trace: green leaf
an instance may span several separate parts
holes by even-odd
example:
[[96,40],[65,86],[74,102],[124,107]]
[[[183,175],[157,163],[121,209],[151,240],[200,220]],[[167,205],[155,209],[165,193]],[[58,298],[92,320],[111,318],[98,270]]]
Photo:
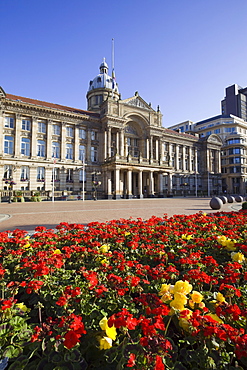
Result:
[[22,349],[20,347],[16,347],[12,345],[8,346],[7,346],[4,352],[4,357],[12,358],[17,357],[22,353]]

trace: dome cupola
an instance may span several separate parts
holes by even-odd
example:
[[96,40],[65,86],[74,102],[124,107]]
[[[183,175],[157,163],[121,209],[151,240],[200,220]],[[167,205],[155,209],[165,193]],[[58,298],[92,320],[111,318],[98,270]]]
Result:
[[100,72],[94,79],[90,81],[89,86],[88,93],[87,91],[88,110],[99,111],[100,105],[104,101],[109,97],[119,101],[120,96],[118,86],[115,81],[115,77],[113,73],[111,77],[108,73],[108,65],[104,58],[102,63],[101,63],[99,68]]

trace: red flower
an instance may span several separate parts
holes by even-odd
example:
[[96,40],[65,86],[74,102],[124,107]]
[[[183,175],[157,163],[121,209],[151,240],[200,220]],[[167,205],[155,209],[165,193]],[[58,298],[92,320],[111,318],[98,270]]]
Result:
[[156,360],[154,370],[165,370],[165,366],[164,365],[161,357],[157,355],[156,358]]
[[67,300],[66,297],[62,296],[61,296],[56,303],[57,305],[61,306],[65,306],[67,304]]
[[136,356],[135,354],[131,353],[129,357],[129,358],[128,362],[126,366],[128,367],[132,367],[135,366],[135,362]]
[[64,339],[65,337],[64,346],[65,346],[69,349],[70,349],[76,345],[79,341],[79,339],[81,335],[76,333],[75,331],[71,330],[70,330],[65,334]]

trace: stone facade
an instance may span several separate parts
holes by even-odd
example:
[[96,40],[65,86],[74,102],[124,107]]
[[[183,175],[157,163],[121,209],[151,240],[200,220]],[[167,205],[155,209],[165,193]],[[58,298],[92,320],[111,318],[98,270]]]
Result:
[[8,94],[0,88],[0,172],[2,183],[2,191],[14,190],[52,192],[66,192],[82,195],[84,190],[85,199],[89,199],[97,193],[98,198],[127,198],[159,197],[186,194],[197,195],[201,193],[212,194],[221,189],[221,180],[220,149],[222,145],[221,139],[215,134],[200,139],[197,134],[180,133],[162,127],[162,115],[159,109],[155,110],[141,98],[137,92],[129,99],[121,100],[117,85],[112,83],[112,78],[108,74],[108,65],[104,62],[100,67],[100,74],[91,82],[87,94],[88,110],[78,109]]

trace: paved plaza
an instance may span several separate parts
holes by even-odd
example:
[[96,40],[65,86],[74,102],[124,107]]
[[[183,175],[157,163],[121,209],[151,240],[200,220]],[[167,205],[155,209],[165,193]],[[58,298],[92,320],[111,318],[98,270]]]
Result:
[[[31,232],[38,226],[44,226],[50,229],[55,228],[55,226],[62,222],[85,224],[94,221],[103,222],[121,218],[128,219],[131,217],[135,219],[138,218],[147,219],[153,216],[162,217],[166,213],[169,217],[175,214],[185,214],[187,215],[197,213],[201,211],[206,213],[217,212],[212,210],[209,205],[210,198],[184,198],[159,198],[124,200],[99,200],[95,201],[91,200],[84,201],[57,201],[55,202],[45,201],[38,203],[29,202],[25,203],[0,203],[0,231],[13,230],[17,228]],[[232,211],[238,211],[241,207],[241,203],[224,204],[222,210],[227,212]]]

